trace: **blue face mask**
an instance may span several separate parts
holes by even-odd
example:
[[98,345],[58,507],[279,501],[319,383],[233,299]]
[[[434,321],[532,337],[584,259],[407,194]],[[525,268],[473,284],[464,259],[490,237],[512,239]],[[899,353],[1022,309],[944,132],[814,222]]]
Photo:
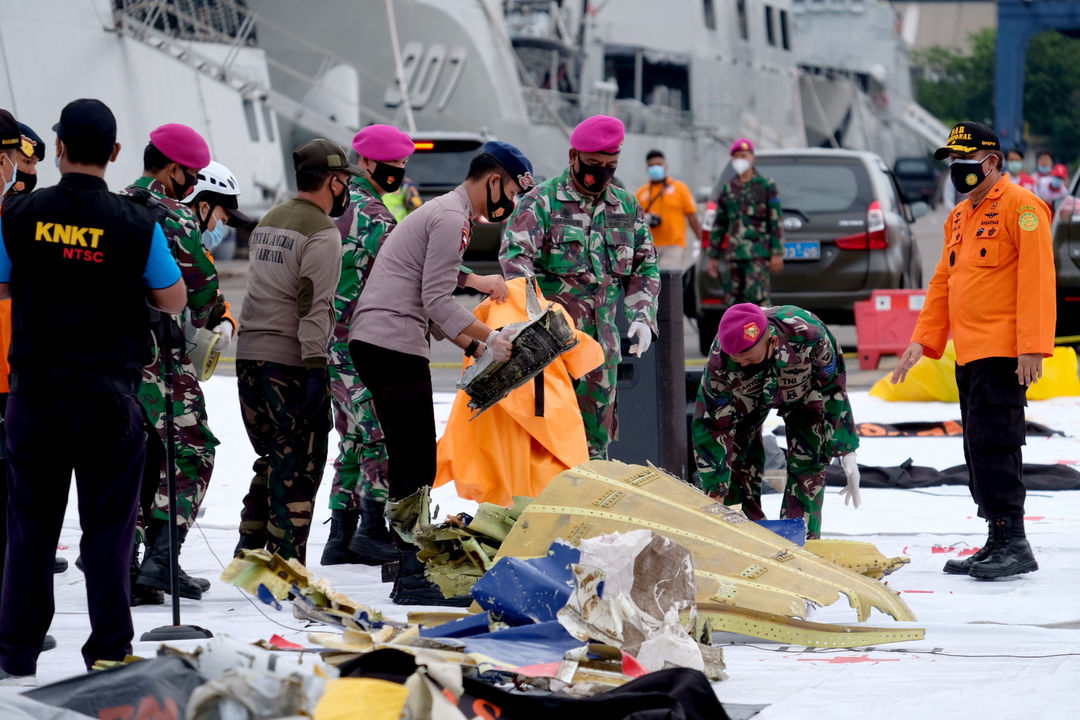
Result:
[[202,233],[202,243],[207,250],[213,250],[224,240],[226,233],[226,225],[223,221],[218,220],[213,230],[207,230]]
[[651,181],[656,182],[662,182],[666,177],[666,169],[661,165],[653,165],[648,167],[648,175]]
[[1052,170],[1053,165],[1046,165],[1040,164],[1036,167],[1039,173],[1045,175],[1049,174]]
[[1023,168],[1023,162],[1020,160],[1011,160],[1007,162],[1007,167],[1010,174],[1014,175],[1018,175],[1022,172]]
[[1055,189],[1061,188],[1064,182],[1061,178],[1057,177],[1053,177],[1050,181],[1051,186]]

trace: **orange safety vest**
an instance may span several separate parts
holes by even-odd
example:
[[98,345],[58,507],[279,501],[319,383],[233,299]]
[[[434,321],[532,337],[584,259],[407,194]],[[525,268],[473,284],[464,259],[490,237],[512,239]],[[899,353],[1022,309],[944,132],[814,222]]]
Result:
[[1056,317],[1056,281],[1049,210],[1041,199],[1003,175],[976,208],[968,198],[962,201],[949,214],[944,226],[945,239],[942,257],[932,279],[911,341],[922,344],[927,357],[940,359],[951,331],[959,365],[987,357],[1016,357],[1020,354],[1053,355]]
[[[530,382],[512,391],[507,397],[472,421],[473,410],[468,407],[469,396],[458,390],[446,428],[438,444],[438,466],[435,487],[454,481],[459,497],[510,507],[514,496],[536,497],[556,475],[589,460],[584,426],[571,377],[578,378],[604,363],[603,347],[595,340],[580,330],[575,330],[579,345],[557,357],[543,372],[544,401],[543,416],[537,416],[535,384]],[[494,328],[529,319],[526,310],[525,277],[507,281],[509,299],[501,305],[487,299],[473,312],[479,320]],[[557,303],[555,307],[573,328],[573,321]],[[465,358],[463,369],[472,363],[472,358]],[[547,303],[541,296],[541,304],[546,307]]]

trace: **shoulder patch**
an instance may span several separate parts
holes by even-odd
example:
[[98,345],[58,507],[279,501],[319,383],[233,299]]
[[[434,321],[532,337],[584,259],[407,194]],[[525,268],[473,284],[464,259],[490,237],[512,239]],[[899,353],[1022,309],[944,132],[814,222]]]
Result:
[[1026,211],[1019,215],[1018,224],[1020,229],[1026,232],[1030,232],[1036,230],[1040,224],[1037,215],[1031,211]]
[[471,234],[471,228],[470,224],[467,219],[462,229],[461,244],[461,252],[464,252],[470,240]]

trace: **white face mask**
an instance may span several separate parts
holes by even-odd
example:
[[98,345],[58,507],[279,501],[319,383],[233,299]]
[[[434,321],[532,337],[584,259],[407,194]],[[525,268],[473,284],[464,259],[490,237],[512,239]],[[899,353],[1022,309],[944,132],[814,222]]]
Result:
[[[2,154],[0,157],[4,162],[0,166],[7,165],[11,165],[11,178],[3,180],[3,187],[1,192],[0,190],[0,198],[6,195],[9,189],[14,185],[17,174],[17,167],[14,161],[6,154]],[[2,172],[0,169],[0,177],[3,177]]]
[[737,175],[741,175],[750,169],[751,165],[750,161],[744,158],[737,158],[731,161],[732,167]]

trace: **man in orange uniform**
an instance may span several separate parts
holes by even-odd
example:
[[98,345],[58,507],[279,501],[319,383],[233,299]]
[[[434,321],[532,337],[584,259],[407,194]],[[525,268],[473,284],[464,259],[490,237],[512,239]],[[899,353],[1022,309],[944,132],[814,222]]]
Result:
[[944,572],[988,579],[1036,571],[1038,566],[1025,535],[1023,522],[1025,490],[1022,480],[1021,446],[1025,443],[1026,388],[1042,376],[1042,361],[1053,354],[1056,313],[1054,264],[1048,207],[1035,195],[1012,181],[1005,172],[998,137],[989,127],[971,121],[956,124],[945,146],[936,150],[935,159],[951,158],[951,179],[958,191],[969,196],[952,210],[945,224],[945,249],[930,284],[912,339],[891,379],[900,382],[922,355],[940,359],[951,330],[957,355],[956,371],[970,489],[981,516],[989,522],[988,540],[980,551],[966,559],[947,561]]
[[637,189],[636,197],[643,209],[657,252],[658,265],[662,269],[674,269],[682,272],[686,247],[686,227],[688,222],[697,240],[701,239],[702,229],[691,193],[686,184],[670,177],[665,157],[660,150],[654,149],[647,152],[646,159],[649,182]]

